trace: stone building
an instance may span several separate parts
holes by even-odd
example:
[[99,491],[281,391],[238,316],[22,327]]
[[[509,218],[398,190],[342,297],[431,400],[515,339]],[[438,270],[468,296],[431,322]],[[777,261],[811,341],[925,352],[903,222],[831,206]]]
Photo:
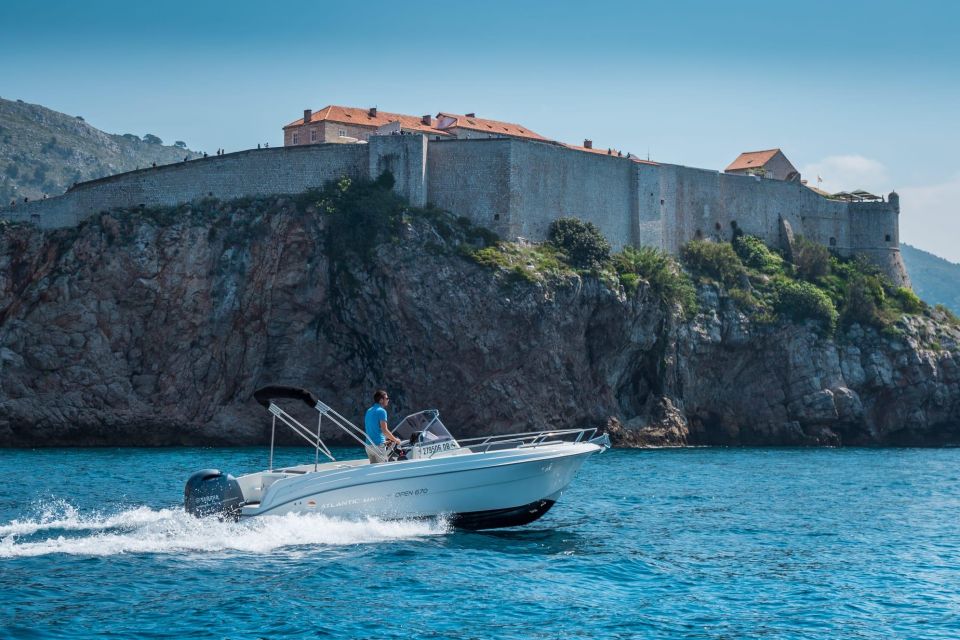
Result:
[[433,126],[432,117],[428,115],[419,117],[380,111],[375,107],[367,109],[330,105],[318,111],[305,110],[302,118],[283,127],[284,137],[284,146],[293,146],[326,143],[348,143],[365,142],[373,135],[380,133],[392,133],[394,129],[404,133],[414,133],[442,137],[451,135]]
[[318,111],[304,110],[304,117],[284,126],[284,146],[294,146],[323,143],[347,143],[366,142],[372,135],[417,134],[430,136],[434,139],[452,138],[465,139],[509,137],[544,141],[548,139],[521,125],[494,120],[477,118],[475,112],[464,115],[441,113],[435,115],[414,116],[380,111],[375,107],[367,109],[329,105]]
[[767,178],[795,182],[799,182],[801,178],[800,174],[779,148],[767,150],[742,153],[725,169],[725,173],[747,175],[755,175]]

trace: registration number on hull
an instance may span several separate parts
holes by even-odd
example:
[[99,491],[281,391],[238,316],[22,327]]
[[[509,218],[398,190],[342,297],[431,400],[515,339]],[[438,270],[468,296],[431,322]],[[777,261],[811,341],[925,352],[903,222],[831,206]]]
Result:
[[448,441],[431,445],[420,446],[419,451],[421,456],[430,456],[438,452],[459,448],[455,441]]

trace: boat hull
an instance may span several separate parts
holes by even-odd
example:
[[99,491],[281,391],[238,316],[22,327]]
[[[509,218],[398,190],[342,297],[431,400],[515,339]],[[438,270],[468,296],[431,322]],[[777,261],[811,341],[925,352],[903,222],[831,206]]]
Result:
[[469,529],[495,528],[528,524],[546,513],[569,484],[585,459],[601,448],[588,442],[562,445],[448,456],[448,457],[370,465],[366,464],[285,478],[273,483],[264,493],[259,505],[242,507],[241,518],[294,513],[316,513],[334,517],[373,517],[389,519],[448,517],[454,526]]
[[468,513],[458,513],[451,516],[450,521],[452,525],[458,528],[470,530],[476,530],[522,526],[530,523],[545,515],[555,503],[555,500],[544,499],[519,507]]

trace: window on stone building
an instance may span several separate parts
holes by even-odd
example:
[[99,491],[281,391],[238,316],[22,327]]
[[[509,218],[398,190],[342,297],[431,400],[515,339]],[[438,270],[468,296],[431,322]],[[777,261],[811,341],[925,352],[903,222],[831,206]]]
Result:
[[891,236],[890,234],[886,234],[885,236],[885,240],[886,242],[890,242],[891,240]]
[[500,219],[500,214],[498,213],[494,215],[494,219],[495,221],[499,221]]
[[341,137],[347,137],[347,133],[346,130],[342,129],[339,129],[338,134]]
[[297,133],[293,133],[292,138],[292,144],[296,145],[299,144],[299,134]]
[[829,244],[831,247],[836,246],[836,238],[834,237],[830,237],[829,240]]
[[311,129],[310,135],[310,139],[311,143],[315,143],[317,140],[317,130],[315,129]]

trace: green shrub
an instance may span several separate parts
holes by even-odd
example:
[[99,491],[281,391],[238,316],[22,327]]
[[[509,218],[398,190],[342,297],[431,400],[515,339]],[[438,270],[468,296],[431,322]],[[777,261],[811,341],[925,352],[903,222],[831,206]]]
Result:
[[795,239],[793,251],[793,263],[799,277],[810,282],[815,282],[830,274],[830,253],[826,247],[818,243],[812,242],[800,236]]
[[638,274],[634,273],[624,273],[622,274],[618,274],[620,279],[620,283],[628,293],[632,294],[638,289],[640,281],[641,280]]
[[763,308],[761,303],[749,290],[737,288],[732,288],[727,291],[730,298],[738,309],[745,311],[755,311]]
[[683,246],[681,250],[681,258],[683,262],[695,275],[711,277],[729,287],[736,286],[746,272],[740,258],[729,243],[719,243],[706,241],[694,240]]
[[635,248],[626,246],[623,251],[613,256],[612,262],[621,283],[628,292],[635,292],[641,278],[647,281],[662,303],[668,306],[680,304],[688,317],[692,317],[697,311],[696,291],[690,279],[682,270],[674,258],[658,249],[650,247]]
[[926,306],[922,300],[908,287],[897,287],[894,292],[894,296],[901,310],[906,313],[911,314],[915,314],[920,313],[924,310]]
[[790,280],[785,278],[780,278],[774,281],[774,307],[779,315],[796,320],[812,319],[821,322],[830,332],[834,329],[837,319],[837,311],[829,296],[821,289],[807,282]]
[[610,245],[596,226],[592,223],[582,221],[576,218],[564,217],[553,221],[550,225],[548,235],[550,243],[565,254],[569,263],[573,266],[586,269],[597,268],[610,257]]
[[841,310],[840,319],[843,326],[849,326],[855,323],[868,326],[882,327],[884,324],[881,312],[882,289],[873,277],[860,274],[853,274],[846,283]]
[[732,246],[744,265],[758,270],[764,273],[772,274],[783,273],[783,259],[778,255],[772,252],[761,239],[755,236],[739,234],[733,239]]
[[532,282],[545,280],[550,277],[573,275],[573,271],[562,262],[556,248],[548,243],[537,245],[521,245],[516,243],[501,242],[477,250],[460,247],[465,256],[486,267],[508,271],[511,281],[523,280]]

